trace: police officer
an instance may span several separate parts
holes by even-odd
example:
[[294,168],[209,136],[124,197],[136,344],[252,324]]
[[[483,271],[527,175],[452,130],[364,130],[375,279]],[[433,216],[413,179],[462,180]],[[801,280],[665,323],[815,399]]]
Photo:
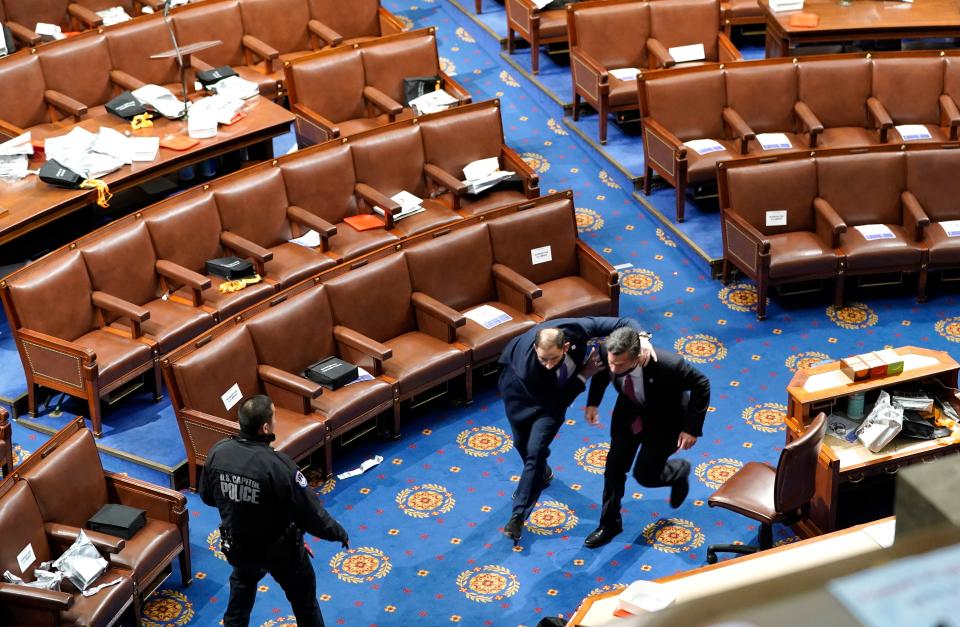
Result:
[[274,440],[274,405],[268,396],[258,394],[243,401],[239,410],[240,436],[221,440],[210,450],[202,476],[200,490],[204,503],[218,508],[221,518],[221,547],[233,569],[230,579],[230,597],[223,621],[227,627],[248,625],[259,582],[268,572],[284,590],[300,627],[322,627],[324,623],[316,597],[316,578],[303,541],[304,532],[326,540],[339,542],[348,549],[348,536],[343,527],[324,510],[304,476],[290,457],[271,448],[269,443]]

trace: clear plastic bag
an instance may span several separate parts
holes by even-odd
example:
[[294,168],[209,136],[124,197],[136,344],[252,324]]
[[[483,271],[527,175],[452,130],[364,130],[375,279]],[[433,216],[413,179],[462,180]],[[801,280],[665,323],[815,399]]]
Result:
[[75,542],[53,563],[53,567],[61,572],[81,591],[85,590],[105,572],[109,566],[107,561],[103,558],[84,532],[81,529]]
[[60,591],[63,577],[62,573],[41,569],[35,569],[34,574],[35,580],[31,582],[25,582],[24,580],[8,571],[3,572],[3,579],[9,583],[31,587],[55,591]]

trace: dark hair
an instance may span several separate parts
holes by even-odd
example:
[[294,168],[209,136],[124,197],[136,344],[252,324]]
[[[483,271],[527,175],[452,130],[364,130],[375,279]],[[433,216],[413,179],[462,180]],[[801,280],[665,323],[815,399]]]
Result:
[[535,338],[534,346],[540,348],[547,348],[553,346],[557,348],[562,348],[565,343],[565,334],[563,330],[559,328],[542,328],[537,331]]
[[269,396],[261,394],[249,397],[241,402],[238,417],[241,432],[248,435],[257,435],[263,425],[271,421],[273,417],[273,403]]
[[608,353],[616,355],[627,353],[631,358],[635,358],[641,353],[641,344],[638,332],[629,326],[624,326],[616,329],[610,333],[605,342],[605,347]]

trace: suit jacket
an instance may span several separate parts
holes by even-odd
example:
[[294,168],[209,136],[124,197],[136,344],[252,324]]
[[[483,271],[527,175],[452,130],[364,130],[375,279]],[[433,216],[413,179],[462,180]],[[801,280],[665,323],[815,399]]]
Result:
[[[652,360],[643,368],[644,394],[644,404],[640,408],[625,394],[619,393],[613,412],[613,421],[632,421],[638,414],[644,418],[644,430],[650,434],[676,437],[682,431],[697,437],[702,436],[702,428],[710,398],[710,380],[676,353],[658,350],[656,363]],[[599,406],[606,388],[612,382],[608,369],[595,375],[592,379],[588,396],[588,406]],[[601,348],[601,355],[606,365],[606,350]],[[685,392],[689,392],[689,400],[685,399]]]
[[585,388],[585,384],[572,373],[563,386],[559,386],[556,371],[549,371],[539,363],[533,346],[537,331],[542,328],[561,328],[571,345],[568,353],[577,367],[583,363],[588,353],[588,339],[604,337],[617,328],[629,325],[639,331],[643,330],[635,320],[628,318],[600,317],[585,317],[559,319],[543,322],[510,341],[501,354],[499,362],[502,366],[499,385],[508,419],[518,422],[533,418],[538,415],[548,415],[562,419],[568,407]]

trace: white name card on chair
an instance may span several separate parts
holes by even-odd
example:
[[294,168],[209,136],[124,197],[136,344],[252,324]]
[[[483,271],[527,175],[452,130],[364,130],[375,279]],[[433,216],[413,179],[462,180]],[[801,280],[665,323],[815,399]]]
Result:
[[924,140],[931,139],[931,134],[925,126],[921,124],[907,124],[894,126],[904,141],[919,140]]
[[861,233],[865,240],[892,239],[895,237],[891,230],[885,224],[871,224],[853,227]]
[[948,237],[960,237],[960,220],[952,220],[950,221],[943,221],[939,223],[945,232]]
[[534,5],[538,8],[536,9],[542,9],[552,2],[552,0],[532,0]]
[[705,50],[702,43],[687,45],[668,48],[668,52],[676,63],[680,63],[705,60]]
[[765,211],[765,226],[769,227],[774,226],[787,226],[787,211],[784,210]]
[[725,150],[724,146],[712,139],[697,139],[684,142],[685,145],[699,154],[702,155]]
[[641,71],[637,68],[630,67],[626,68],[617,68],[609,70],[609,74],[622,81],[634,80]]
[[761,133],[756,135],[756,138],[763,150],[791,149],[792,145],[790,141],[784,133]]

